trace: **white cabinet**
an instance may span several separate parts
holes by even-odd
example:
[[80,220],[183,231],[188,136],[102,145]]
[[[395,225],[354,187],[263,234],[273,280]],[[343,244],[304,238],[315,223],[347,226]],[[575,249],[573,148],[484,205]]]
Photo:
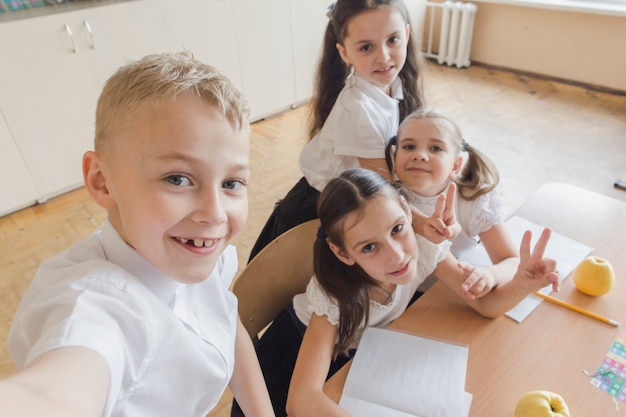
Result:
[[213,66],[230,79],[238,88],[242,90],[239,59],[235,41],[236,37],[231,2],[222,0],[163,0],[162,5],[169,45],[173,51],[188,50],[192,52],[195,57]]
[[81,159],[83,153],[93,147],[95,112],[96,102],[104,81],[122,64],[150,52],[156,52],[163,48],[165,37],[160,10],[151,7],[157,0],[128,2],[0,23],[0,38],[16,42],[4,42],[2,54],[4,64],[0,69],[0,106],[10,131],[38,192],[37,200],[41,201],[82,185]]
[[295,100],[296,104],[309,100],[313,93],[314,80],[323,41],[324,34],[329,20],[326,16],[327,8],[330,3],[328,0],[291,0],[292,26],[292,35],[294,56]]
[[235,43],[238,52],[241,72],[242,91],[250,103],[252,120],[257,120],[266,116],[288,108],[295,103],[295,93],[294,60],[291,29],[290,0],[267,0],[261,1],[239,0],[232,0],[233,13],[236,36]]
[[29,172],[11,135],[5,122],[2,114],[0,112],[0,176],[3,180],[0,189],[0,216],[12,211],[22,208],[31,204],[37,200],[38,194]]

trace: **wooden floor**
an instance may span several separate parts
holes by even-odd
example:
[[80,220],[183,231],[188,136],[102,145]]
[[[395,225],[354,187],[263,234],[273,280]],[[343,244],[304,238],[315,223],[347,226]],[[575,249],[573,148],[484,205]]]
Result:
[[[510,214],[541,185],[548,182],[566,182],[626,201],[626,192],[615,189],[612,183],[619,178],[626,180],[626,96],[595,92],[578,87],[475,66],[462,70],[432,65],[426,72],[427,102],[453,115],[463,128],[466,139],[493,159],[501,171],[501,187],[506,215]],[[83,188],[38,205],[0,218],[0,377],[14,372],[14,367],[6,349],[6,337],[14,311],[40,262],[86,236],[98,227],[104,219],[104,212],[90,200]],[[249,187],[250,213],[247,226],[234,243],[238,246],[240,265],[244,265],[253,244],[276,200],[282,197],[301,176],[297,166],[297,157],[306,140],[307,105],[253,124],[251,138],[251,154],[252,174]],[[211,415],[221,417],[229,416],[231,395],[226,392],[220,405]]]

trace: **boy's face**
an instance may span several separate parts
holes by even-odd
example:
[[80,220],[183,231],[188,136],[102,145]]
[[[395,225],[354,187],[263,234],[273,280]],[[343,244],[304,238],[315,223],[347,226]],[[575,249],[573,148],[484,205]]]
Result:
[[102,190],[92,194],[100,204],[107,208],[111,222],[123,239],[153,265],[179,282],[196,283],[206,279],[213,269],[221,253],[246,222],[248,210],[247,187],[249,176],[249,139],[247,130],[238,131],[210,104],[196,97],[184,96],[156,104],[152,101],[140,104],[139,111],[120,127],[111,143],[98,155],[92,154],[100,163],[84,163],[87,182],[91,171],[95,171],[93,178],[101,177]]

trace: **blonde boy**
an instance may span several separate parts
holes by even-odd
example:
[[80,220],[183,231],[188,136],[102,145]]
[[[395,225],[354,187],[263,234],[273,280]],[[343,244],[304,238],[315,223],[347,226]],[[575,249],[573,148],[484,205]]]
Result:
[[185,53],[152,55],[122,68],[108,80],[97,104],[95,150],[84,153],[83,171],[86,188],[97,203],[108,210],[108,218],[102,228],[91,236],[41,265],[16,314],[9,336],[9,350],[21,371],[0,383],[0,415],[121,416],[205,416],[217,403],[227,384],[248,416],[269,416],[273,414],[252,344],[238,318],[236,297],[227,290],[237,269],[236,253],[229,243],[247,219],[247,183],[249,176],[248,110],[241,94],[218,72]]

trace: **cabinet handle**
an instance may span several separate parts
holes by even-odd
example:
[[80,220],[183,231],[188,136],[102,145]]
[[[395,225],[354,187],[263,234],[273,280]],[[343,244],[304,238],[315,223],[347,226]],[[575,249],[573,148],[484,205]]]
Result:
[[90,23],[86,20],[84,20],[84,25],[88,33],[90,42],[90,47],[93,49],[95,49],[95,40],[94,36]]
[[72,31],[69,25],[68,24],[64,24],[64,26],[65,30],[71,41],[72,45],[72,52],[75,53],[77,52],[76,46]]

